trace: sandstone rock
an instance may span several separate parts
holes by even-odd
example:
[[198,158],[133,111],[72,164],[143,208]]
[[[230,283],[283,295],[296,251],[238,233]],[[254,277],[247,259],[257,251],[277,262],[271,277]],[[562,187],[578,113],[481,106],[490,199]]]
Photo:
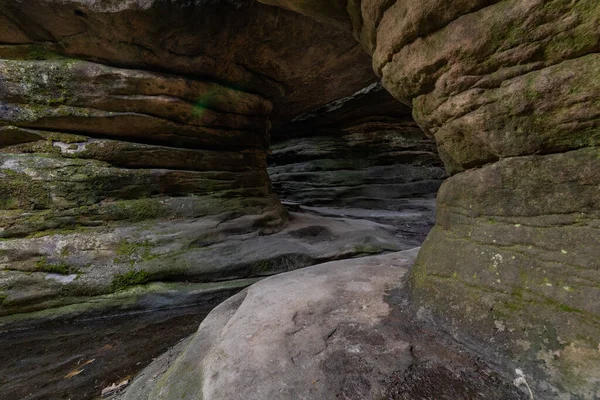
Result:
[[445,176],[433,142],[425,137],[408,115],[408,108],[399,103],[378,85],[374,84],[347,98],[338,100],[323,107],[297,117],[290,123],[274,131],[268,170],[276,192],[281,199],[300,204],[306,209],[326,215],[343,215],[347,217],[368,218],[378,222],[395,225],[405,233],[412,232],[422,240],[433,224],[433,207],[431,201]]
[[[490,346],[496,360],[514,369],[512,356],[518,353],[540,378],[534,390],[544,397],[592,398],[598,394],[598,298],[598,201],[598,121],[600,26],[600,6],[596,0],[567,1],[519,0],[462,0],[449,4],[436,0],[422,2],[375,0],[324,3],[304,0],[267,0],[272,3],[342,27],[351,24],[355,36],[373,59],[374,69],[392,95],[413,108],[413,118],[437,143],[440,155],[452,177],[444,187],[439,201],[440,221],[422,250],[412,277],[412,293],[418,305],[440,317],[445,328],[455,332],[462,341]],[[235,1],[220,5],[145,1],[43,1],[13,2],[1,1],[0,59],[15,60],[22,70],[62,57],[83,59],[117,68],[172,75],[190,81],[202,81],[260,96],[273,103],[275,126],[284,126],[289,119],[314,107],[348,95],[370,83],[355,46],[343,31],[317,24],[289,12]],[[246,137],[237,129],[209,128],[211,121],[231,127],[263,127],[269,124],[251,114],[224,120],[210,112],[206,118],[191,115],[186,99],[164,107],[165,99],[138,99],[119,102],[119,110],[88,110],[88,106],[65,105],[57,90],[49,94],[33,92],[3,63],[2,115],[8,144],[20,148],[13,153],[19,165],[46,165],[29,152],[44,131],[82,130],[86,137],[104,140],[106,132],[145,144],[178,147],[174,136],[183,136],[196,150],[233,150],[230,145],[239,141],[241,150],[266,151],[267,133],[258,128]],[[21,175],[8,180],[14,199],[2,214],[9,222],[28,215],[16,210],[15,204],[23,204],[33,212],[56,203],[45,185],[33,186],[35,171],[14,171],[15,161],[7,160],[1,169]],[[280,227],[284,214],[272,196],[262,194],[239,218],[271,213],[265,230]],[[133,122],[164,142],[143,142],[143,133],[126,127]],[[489,331],[504,331],[506,339],[489,343]],[[127,109],[143,112],[159,112],[160,116],[130,115]],[[69,221],[69,215],[49,216],[49,221]],[[59,90],[59,80],[40,75]],[[510,310],[507,317],[493,314],[498,308]],[[87,105],[85,85],[76,85]],[[470,289],[455,290],[465,283],[448,283],[464,279]],[[156,221],[154,210],[141,219]],[[286,28],[287,35],[274,36],[272,32]],[[214,208],[227,210],[219,197]],[[235,162],[218,171],[232,172]],[[166,199],[176,207],[180,198]],[[194,210],[185,200],[181,208]],[[24,133],[15,141],[15,129]],[[139,182],[154,182],[144,175]],[[126,175],[129,183],[139,178]],[[307,50],[306,43],[319,43]],[[573,284],[580,292],[569,292]],[[234,195],[234,202],[246,197]]]
[[158,0],[120,1],[53,1],[37,0],[24,3],[3,0],[0,4],[0,16],[3,28],[0,34],[0,59],[32,60],[62,58],[91,60],[105,65],[172,74],[179,78],[224,84],[242,91],[261,94],[274,100],[277,118],[294,115],[353,93],[374,78],[368,58],[347,32],[312,20],[295,13],[246,0],[222,1],[178,1],[166,3]]
[[[600,360],[597,347],[600,334],[599,304],[596,299],[599,282],[596,265],[598,261],[600,191],[596,181],[600,167],[598,150],[593,147],[559,154],[509,158],[480,169],[468,171],[450,178],[440,191],[436,226],[426,241],[412,273],[413,284],[416,297],[440,312],[446,326],[452,326],[455,335],[464,339],[465,332],[489,339],[514,361],[523,364],[532,359],[544,360],[538,365],[540,375],[546,374],[592,399],[595,389],[584,390],[598,384]],[[549,357],[550,353],[557,351],[565,356]]]
[[[198,219],[182,218],[178,220],[153,220],[151,225],[142,222],[74,230],[53,231],[26,238],[0,241],[0,286],[2,294],[0,308],[0,324],[10,324],[13,320],[70,314],[72,304],[78,311],[85,312],[90,305],[103,303],[102,298],[123,297],[123,292],[167,282],[182,283],[239,282],[244,279],[267,276],[331,260],[402,250],[413,247],[415,239],[397,234],[395,227],[357,219],[329,218],[304,213],[292,214],[290,225],[277,234],[261,235],[256,231],[256,226],[264,223],[269,214],[235,216],[217,215]],[[10,316],[19,312],[22,316]]]
[[[541,376],[550,376],[556,391],[591,398],[597,393],[599,327],[596,322],[599,315],[594,305],[600,294],[593,282],[597,280],[599,241],[597,226],[599,167],[596,158],[598,142],[598,83],[597,57],[600,41],[598,18],[600,9],[596,2],[515,2],[474,2],[451,18],[439,17],[440,25],[430,25],[427,33],[411,40],[399,33],[399,26],[392,23],[392,15],[402,15],[401,11],[388,10],[390,24],[380,23],[378,38],[394,36],[398,39],[378,40],[380,58],[375,57],[375,66],[379,63],[384,85],[397,97],[413,101],[415,119],[436,141],[450,174],[466,171],[449,180],[438,199],[438,226],[423,249],[413,274],[415,297],[444,316],[445,325],[487,342],[493,334],[495,348],[508,358],[533,361]],[[547,354],[558,351],[566,356],[553,359]],[[468,332],[458,327],[469,321]],[[456,290],[464,282],[470,289]],[[496,162],[479,170],[469,169]],[[429,15],[442,16],[442,9]]]
[[[356,91],[374,79],[367,57],[348,33],[289,11],[245,1],[201,2],[121,1],[35,1],[20,3],[2,0],[0,6],[0,164],[1,314],[29,312],[81,302],[119,290],[151,281],[186,279],[201,281],[265,275],[314,263],[316,259],[362,254],[353,247],[398,249],[387,227],[380,228],[386,238],[383,244],[371,245],[355,236],[340,241],[331,250],[306,248],[290,239],[272,254],[261,253],[260,246],[249,256],[251,244],[239,245],[236,240],[273,233],[286,227],[288,215],[272,191],[265,162],[272,122],[279,125],[294,115]],[[229,237],[235,244],[223,246]]]
[[[458,1],[448,5],[437,0],[422,2],[371,0],[353,6],[351,20],[356,35],[373,58],[374,71],[382,77],[383,86],[404,103],[412,103],[414,119],[436,142],[449,174],[456,175],[445,184],[438,202],[438,225],[424,246],[412,276],[414,298],[440,316],[443,324],[463,339],[488,344],[492,332],[505,331],[506,341],[495,337],[492,345],[501,357],[532,361],[541,376],[549,376],[553,386],[536,388],[546,397],[594,398],[599,391],[597,346],[600,341],[597,307],[600,292],[597,286],[600,235],[597,228],[599,168],[595,155],[598,148],[598,52],[600,48],[600,7],[596,1]],[[571,284],[580,287],[572,292]]]
[[452,399],[461,398],[486,398],[517,399],[526,398],[494,371],[492,366],[476,361],[467,350],[438,338],[437,333],[412,320],[401,298],[401,280],[417,253],[417,249],[388,255],[328,263],[267,279],[251,287],[220,305],[208,316],[177,358],[168,353],[142,372],[122,398],[127,399],[325,399],[341,398],[352,399],[381,398],[415,399],[420,398]]

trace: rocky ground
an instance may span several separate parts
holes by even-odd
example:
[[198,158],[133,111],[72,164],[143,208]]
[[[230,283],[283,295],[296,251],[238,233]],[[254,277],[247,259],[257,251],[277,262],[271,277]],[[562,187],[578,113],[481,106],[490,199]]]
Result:
[[[30,285],[14,286],[14,298],[31,298],[39,294],[42,287],[47,297],[45,303],[30,304],[30,312],[0,316],[0,350],[5,356],[0,364],[3,376],[0,382],[0,392],[12,398],[29,399],[83,399],[94,398],[104,388],[135,373],[184,337],[194,332],[206,314],[215,306],[235,293],[267,276],[327,261],[403,250],[419,245],[421,236],[363,218],[328,217],[302,210],[290,214],[290,225],[277,234],[262,236],[257,234],[230,236],[202,248],[198,253],[173,249],[174,244],[196,240],[194,224],[171,222],[156,226],[129,227],[122,233],[123,259],[127,271],[137,271],[124,276],[107,268],[94,275],[98,268],[90,266],[67,275],[58,271],[12,272],[29,280]],[[55,244],[48,241],[58,238],[77,255],[86,254],[78,246],[105,240],[106,233],[85,232],[39,238],[39,248],[54,251]],[[119,287],[113,287],[108,294],[80,297],[64,295],[72,284],[90,285],[90,292],[103,281],[124,283]],[[153,275],[153,267],[165,272],[164,263],[173,268],[173,274]],[[433,210],[427,210],[420,216],[423,221],[432,220]],[[178,267],[187,257],[194,260],[185,270]],[[75,376],[65,378],[74,371],[81,371]],[[128,264],[135,261],[135,270]],[[53,265],[50,257],[47,265]]]
[[[207,288],[220,288],[223,284],[244,286],[247,279],[280,273],[326,261],[388,251],[397,251],[418,245],[422,238],[392,226],[361,219],[345,218],[327,218],[307,212],[290,214],[291,223],[277,234],[261,235],[255,232],[236,231],[244,221],[233,220],[223,224],[208,236],[206,224],[216,225],[218,221],[175,221],[144,225],[131,225],[106,231],[101,229],[0,242],[0,247],[5,254],[3,278],[12,285],[6,291],[0,324],[27,318],[48,318],[60,313],[85,312],[86,308],[115,307],[126,297],[135,303],[149,288],[139,291],[139,285],[151,283],[198,283]],[[432,210],[422,212],[423,220],[432,220]],[[37,250],[33,255],[29,252],[32,246]],[[160,292],[165,289],[161,286],[155,289]]]
[[425,315],[412,312],[403,279],[414,262],[419,248],[406,251],[357,259],[331,262],[268,278],[252,286],[218,306],[203,322],[198,331],[187,341],[156,360],[138,376],[124,394],[114,397],[122,400],[161,399],[195,400],[202,399],[408,399],[529,399],[525,383],[521,389],[513,384],[514,371],[503,371],[499,366],[482,360],[480,353],[459,343],[430,323]]

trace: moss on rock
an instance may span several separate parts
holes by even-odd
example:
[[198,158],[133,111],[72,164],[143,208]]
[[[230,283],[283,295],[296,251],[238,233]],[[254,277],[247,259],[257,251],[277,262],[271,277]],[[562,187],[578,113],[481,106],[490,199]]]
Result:
[[136,270],[132,269],[126,273],[116,275],[113,279],[111,285],[112,291],[121,291],[131,287],[141,285],[147,283],[150,279],[150,275],[147,271],[143,270]]
[[68,265],[62,262],[48,262],[47,258],[43,258],[35,263],[35,271],[38,272],[55,273],[53,274],[68,275],[78,273],[78,269],[74,267]]

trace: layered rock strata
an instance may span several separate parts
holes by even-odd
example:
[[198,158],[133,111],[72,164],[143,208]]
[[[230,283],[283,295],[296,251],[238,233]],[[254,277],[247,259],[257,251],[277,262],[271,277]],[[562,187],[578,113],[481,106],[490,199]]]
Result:
[[[0,327],[7,329],[11,323],[26,320],[38,321],[47,318],[79,317],[87,312],[148,308],[154,308],[152,302],[145,301],[144,297],[157,296],[180,283],[184,294],[186,284],[195,284],[207,293],[220,289],[242,288],[252,283],[252,279],[280,273],[326,261],[407,249],[413,247],[412,243],[396,233],[392,227],[364,220],[350,220],[339,218],[324,218],[306,213],[292,214],[289,225],[277,233],[262,236],[252,224],[260,224],[260,216],[249,215],[225,221],[220,215],[201,218],[184,218],[167,221],[153,219],[151,223],[110,225],[104,228],[59,232],[27,238],[6,240],[1,242],[4,266],[2,274],[6,294],[0,314]],[[194,304],[198,296],[188,300],[183,294],[178,298],[182,305]],[[168,287],[163,287],[159,282],[166,282]],[[61,306],[78,305],[71,308]]]
[[[402,102],[412,105],[415,121],[435,140],[451,178],[443,184],[437,204],[437,224],[422,249],[411,275],[414,298],[420,305],[431,310],[458,339],[489,343],[513,366],[533,362],[528,371],[534,377],[549,377],[550,383],[539,384],[533,391],[546,398],[569,392],[576,398],[594,398],[600,388],[600,356],[597,349],[600,342],[599,230],[600,196],[600,107],[598,101],[600,97],[600,6],[596,0],[568,1],[462,1],[453,3],[370,0],[359,2],[336,2],[347,6],[354,33],[373,58],[374,71],[382,78],[384,87]],[[310,15],[321,11],[310,2],[268,1]]]
[[[58,2],[36,1],[26,2],[0,1],[0,270],[0,314],[6,315],[77,303],[88,304],[88,296],[103,296],[153,281],[180,281],[205,282],[242,279],[279,271],[276,260],[281,255],[239,261],[246,255],[238,244],[217,258],[212,250],[202,250],[230,239],[241,240],[277,232],[287,224],[288,216],[273,192],[265,166],[271,125],[318,105],[352,93],[373,78],[367,57],[347,33],[291,12],[246,1],[204,2],[121,1],[87,2],[71,0]],[[272,260],[274,265],[258,270],[251,265]],[[323,84],[321,75],[333,77]]]
[[326,215],[341,215],[349,217],[366,218],[396,226],[408,235],[415,234],[417,246],[434,224],[434,196],[446,175],[437,153],[434,142],[426,137],[410,116],[410,109],[397,101],[378,84],[373,84],[347,98],[341,99],[297,117],[284,127],[274,130],[268,170],[276,192],[280,199],[300,204],[306,209]]
[[[600,296],[599,254],[600,177],[599,136],[600,58],[600,6],[596,0],[466,0],[451,3],[434,0],[424,2],[376,0],[323,2],[315,0],[264,0],[350,30],[373,59],[373,68],[393,96],[412,107],[414,120],[435,141],[451,178],[443,184],[438,201],[438,222],[419,255],[410,277],[413,297],[424,316],[427,311],[461,341],[489,345],[508,368],[523,367],[537,397],[595,398],[599,390]],[[313,100],[293,95],[302,91],[287,90],[289,101],[272,115],[299,115],[316,97],[326,103],[357,91],[369,79],[359,78],[361,84],[344,94],[330,90],[344,81],[348,89],[356,79],[343,80],[339,71],[350,65],[357,46],[328,46],[332,33],[321,26],[291,23],[287,12],[263,18],[241,2],[228,2],[231,12],[219,13],[203,2],[177,4],[148,1],[115,2],[45,1],[13,2],[4,0],[1,4],[0,57],[5,60],[48,60],[56,55],[83,59],[107,65],[179,75],[214,82],[268,98],[285,98],[286,82],[301,81]],[[49,130],[48,120],[59,133],[67,125],[60,115],[67,105],[53,106],[51,113],[19,106],[5,98],[2,119],[15,129],[37,130],[18,135],[8,134],[11,145]],[[301,44],[304,39],[319,43],[320,49],[293,51],[283,44]],[[278,41],[271,33],[285,25],[296,33]],[[22,175],[22,164],[7,159],[2,168]],[[86,137],[95,137],[102,124],[81,131]],[[301,77],[336,76],[339,80],[316,79],[302,81]],[[273,47],[248,45],[248,36]],[[305,66],[304,73],[291,74],[292,66]],[[272,60],[292,60],[286,66]],[[23,96],[7,89],[9,96]],[[26,185],[25,193],[38,186]],[[44,198],[39,193],[25,198]],[[245,18],[233,18],[237,11]]]

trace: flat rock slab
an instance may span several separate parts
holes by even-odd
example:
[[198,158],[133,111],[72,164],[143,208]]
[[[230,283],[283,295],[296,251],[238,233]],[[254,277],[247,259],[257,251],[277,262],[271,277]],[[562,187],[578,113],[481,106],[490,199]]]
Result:
[[171,352],[158,359],[141,373],[120,399],[244,399],[458,399],[522,399],[524,395],[490,365],[484,363],[475,355],[414,317],[403,294],[403,278],[413,263],[419,249],[414,249],[385,255],[332,262],[271,277],[252,286],[218,306],[204,321],[177,358]]

